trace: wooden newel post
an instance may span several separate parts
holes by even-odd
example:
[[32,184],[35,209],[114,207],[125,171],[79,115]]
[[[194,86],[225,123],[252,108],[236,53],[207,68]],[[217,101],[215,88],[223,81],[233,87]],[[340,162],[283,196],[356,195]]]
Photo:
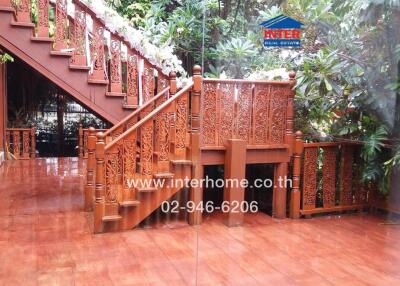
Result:
[[[195,65],[193,69],[193,88],[191,96],[191,117],[190,115],[191,123],[191,136],[190,140],[191,148],[192,174],[192,178],[199,181],[203,178],[204,168],[201,163],[200,156],[201,156],[200,147],[200,101],[202,85],[202,77],[201,73],[202,69],[200,65]],[[197,206],[203,199],[203,190],[200,185],[197,187],[192,187],[190,190],[190,200],[194,202]],[[189,223],[193,225],[201,224],[202,218],[202,211],[196,211],[189,213]]]
[[78,141],[78,150],[79,148],[78,152],[79,158],[83,158],[83,128],[82,123],[79,124]]
[[300,200],[301,196],[300,191],[300,187],[301,165],[301,158],[303,151],[303,135],[301,131],[297,131],[295,135],[296,135],[294,150],[293,159],[293,169],[292,184],[292,188],[290,200],[290,218],[295,219],[300,218]]
[[175,94],[177,92],[177,88],[176,73],[172,71],[169,75],[170,79],[170,94],[171,96]]
[[92,126],[89,129],[89,135],[87,141],[88,152],[87,169],[86,177],[85,194],[85,200],[84,207],[85,211],[90,211],[93,209],[94,193],[95,183],[94,179],[94,175],[96,164],[95,152],[96,148],[96,137],[95,130]]
[[105,186],[105,148],[104,133],[100,132],[96,134],[97,140],[95,152],[96,165],[95,182],[95,193],[94,216],[94,233],[100,233],[103,229],[102,218],[104,214],[104,203],[105,199],[104,198],[105,194],[104,190]]
[[296,93],[294,88],[296,84],[296,74],[294,71],[290,71],[292,72],[289,72],[289,78],[292,83],[290,92],[288,96],[286,122],[285,143],[289,145],[289,151],[291,155],[293,154],[295,138],[294,137],[294,99],[295,93]]
[[30,157],[33,159],[35,159],[36,155],[36,129],[34,125],[33,124],[30,130],[31,144],[31,152]]

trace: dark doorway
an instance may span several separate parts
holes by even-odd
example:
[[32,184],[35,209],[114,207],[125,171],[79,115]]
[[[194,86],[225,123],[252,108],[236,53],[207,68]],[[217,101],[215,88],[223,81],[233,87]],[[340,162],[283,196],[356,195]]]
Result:
[[21,60],[13,55],[14,61],[7,63],[7,98],[8,120],[7,127],[12,128],[25,128],[36,125],[36,152],[38,157],[69,157],[78,155],[78,132],[79,124],[82,123],[85,128],[91,126],[98,128],[108,128],[109,126],[103,121],[95,116],[75,101],[68,93],[61,89]]
[[250,203],[253,201],[257,201],[259,211],[260,211],[272,216],[273,200],[273,190],[274,168],[274,164],[250,164],[246,166],[246,178],[249,183],[249,187],[245,191],[245,200]]

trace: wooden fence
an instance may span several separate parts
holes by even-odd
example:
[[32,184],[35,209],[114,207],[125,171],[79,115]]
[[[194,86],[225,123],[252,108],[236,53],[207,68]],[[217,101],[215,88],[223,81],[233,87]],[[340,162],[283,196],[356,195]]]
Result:
[[26,159],[35,158],[36,154],[36,131],[35,126],[31,128],[6,128],[6,150],[13,158],[18,159]]

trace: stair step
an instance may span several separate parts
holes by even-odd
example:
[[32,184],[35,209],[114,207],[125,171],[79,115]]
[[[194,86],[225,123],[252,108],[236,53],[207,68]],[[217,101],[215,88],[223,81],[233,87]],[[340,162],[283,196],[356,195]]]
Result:
[[131,105],[123,104],[123,108],[126,109],[136,109],[140,106],[138,105]]
[[0,6],[0,11],[9,12],[15,12],[15,9],[11,7]]
[[75,70],[80,70],[89,71],[90,69],[90,67],[88,66],[74,65],[70,64],[69,67],[70,69]]
[[137,188],[137,191],[141,193],[149,193],[154,192],[158,190],[156,187],[149,187],[145,188]]
[[125,201],[119,202],[119,205],[122,207],[132,207],[140,205],[141,202],[136,200],[131,200],[129,201]]
[[108,85],[109,83],[109,81],[108,80],[94,79],[88,79],[88,83],[91,84],[99,84]]
[[102,219],[103,222],[108,222],[117,221],[122,219],[122,216],[118,215],[111,215],[109,216],[103,216]]
[[175,165],[192,165],[192,161],[190,160],[171,160],[172,164]]
[[106,92],[106,96],[115,97],[125,97],[126,95],[126,93],[110,92]]
[[157,173],[153,175],[155,177],[153,178],[160,179],[171,179],[175,176],[174,175],[173,173]]
[[19,22],[12,20],[11,23],[12,26],[20,27],[25,28],[34,28],[35,26],[35,24],[31,22]]
[[38,37],[32,36],[31,39],[31,41],[38,42],[40,42],[51,43],[55,41],[51,38],[49,37]]
[[72,52],[60,51],[50,51],[50,54],[53,56],[71,57],[72,56]]

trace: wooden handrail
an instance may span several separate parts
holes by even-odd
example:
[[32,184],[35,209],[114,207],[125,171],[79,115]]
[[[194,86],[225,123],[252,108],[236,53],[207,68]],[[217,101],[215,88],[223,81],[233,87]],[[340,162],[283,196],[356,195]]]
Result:
[[335,147],[341,145],[361,145],[364,143],[356,141],[351,142],[347,141],[336,141],[334,142],[315,142],[303,143],[304,147],[304,148],[321,147]]
[[[114,140],[107,145],[105,147],[105,151],[107,151],[111,149],[118,141],[122,140],[130,134],[149,120],[151,119],[161,111],[168,107],[169,105],[175,101],[193,87],[193,82],[191,79],[190,82],[183,88],[178,92],[147,115],[133,126],[127,130],[122,134]],[[104,138],[104,134],[100,137]]]
[[166,92],[170,90],[170,89],[169,85],[168,87],[164,89],[155,96],[153,97],[137,109],[134,112],[127,116],[118,123],[111,128],[107,130],[104,134],[105,137],[110,136],[110,134],[118,128],[120,127],[135,116],[148,107],[154,102],[160,98]]
[[241,84],[239,83],[252,84],[263,84],[282,85],[294,85],[294,84],[293,80],[286,80],[282,81],[272,80],[257,80],[237,79],[226,79],[208,78],[203,78],[203,82],[208,83],[206,82],[221,83],[236,83]]

